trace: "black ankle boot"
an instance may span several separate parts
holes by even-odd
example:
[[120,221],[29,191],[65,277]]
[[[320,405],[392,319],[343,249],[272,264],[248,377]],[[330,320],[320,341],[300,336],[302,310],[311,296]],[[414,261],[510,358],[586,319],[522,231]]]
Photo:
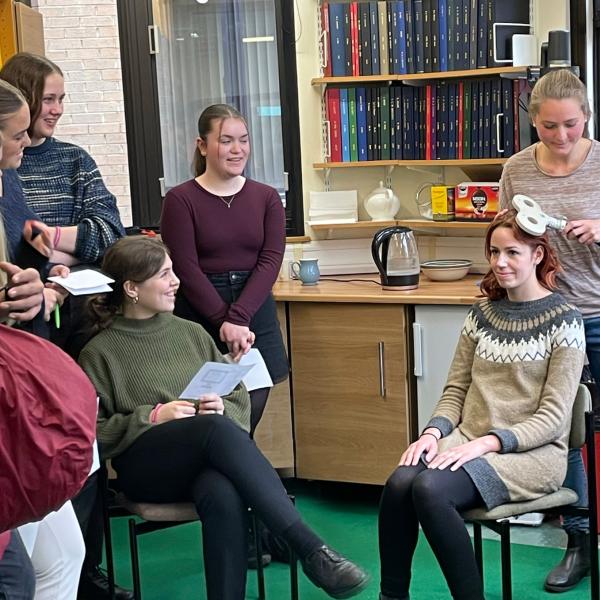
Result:
[[362,591],[369,581],[369,576],[359,567],[333,550],[324,545],[311,553],[301,561],[303,569],[308,578],[318,587],[322,588],[329,596],[338,599],[350,598]]
[[586,532],[575,532],[568,535],[568,544],[565,554],[560,562],[548,575],[544,584],[545,591],[561,593],[568,590],[576,586],[582,578],[588,575],[590,570],[589,554],[590,534]]
[[[109,585],[108,578],[106,572],[98,567],[93,567],[82,572],[80,579],[78,592],[77,596],[78,600],[110,600]],[[133,592],[115,585],[115,600],[134,600]]]

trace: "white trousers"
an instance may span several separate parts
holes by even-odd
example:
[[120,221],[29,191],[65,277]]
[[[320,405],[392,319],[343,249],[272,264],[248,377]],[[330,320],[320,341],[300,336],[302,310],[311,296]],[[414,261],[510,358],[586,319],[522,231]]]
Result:
[[76,600],[77,592],[81,569],[85,554],[85,547],[80,528],[70,500],[58,510],[49,514],[39,522],[31,523],[19,527],[19,532],[32,561],[36,576],[35,600]]

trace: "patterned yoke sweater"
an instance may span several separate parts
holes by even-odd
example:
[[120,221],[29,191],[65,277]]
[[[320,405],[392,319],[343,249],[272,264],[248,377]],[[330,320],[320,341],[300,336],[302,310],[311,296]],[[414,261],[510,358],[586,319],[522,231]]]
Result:
[[[208,361],[226,362],[209,335],[200,325],[176,317],[169,313],[163,313],[148,319],[130,319],[119,317],[106,329],[97,334],[83,349],[78,360],[95,387],[100,401],[97,429],[102,458],[111,458],[119,455],[149,428],[159,426],[149,422],[150,411],[159,403],[165,403],[176,399],[203,364]],[[225,415],[235,421],[245,430],[249,431],[250,409],[249,396],[244,386],[240,383],[230,395],[224,397]]]
[[585,337],[580,313],[556,292],[542,299],[528,302],[492,301],[485,299],[475,304],[466,318],[443,394],[427,426],[439,428],[443,436],[439,444],[439,452],[488,434],[497,436],[501,444],[501,451],[488,453],[463,465],[479,491],[488,509],[506,502],[531,500],[557,490],[563,482],[566,472],[571,413],[585,356]]

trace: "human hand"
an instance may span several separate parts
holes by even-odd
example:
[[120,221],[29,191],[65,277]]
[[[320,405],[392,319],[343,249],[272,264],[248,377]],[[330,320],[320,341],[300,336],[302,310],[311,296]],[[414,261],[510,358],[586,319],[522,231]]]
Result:
[[492,222],[496,221],[498,219],[507,213],[509,209],[508,208],[504,208],[497,212],[497,213],[493,219]]
[[422,433],[420,438],[409,446],[400,458],[399,466],[416,466],[424,452],[426,453],[426,459],[428,463],[436,456],[438,448],[438,435],[433,433],[432,430],[427,430]]
[[7,289],[5,289],[5,300],[0,303],[0,314],[19,322],[24,322],[32,319],[37,315],[41,308],[44,297],[43,294],[44,287],[39,274],[36,270],[31,268],[23,270],[17,266],[7,262],[0,262],[0,269],[4,271],[8,276],[8,280]]
[[247,354],[255,340],[255,334],[250,331],[248,327],[239,325],[224,321],[219,331],[220,339],[227,344],[230,353],[234,361],[239,361],[243,355]]
[[45,287],[43,291],[44,299],[44,320],[49,321],[52,314],[56,306],[62,306],[64,300],[68,294],[67,290],[63,290],[64,294],[55,289],[49,287]]
[[160,409],[156,418],[156,423],[164,423],[176,419],[192,417],[196,415],[196,408],[194,403],[184,400],[173,400],[173,401],[165,403]]
[[591,245],[594,243],[600,242],[600,220],[586,219],[588,220],[579,220],[569,221],[563,232],[568,237],[572,239],[576,238],[580,243],[587,245]]
[[492,435],[487,435],[458,446],[457,446],[439,454],[428,464],[428,468],[443,470],[450,466],[450,471],[456,471],[464,464],[489,452],[498,451],[501,449],[500,442],[496,436]]
[[[45,287],[54,291],[60,298],[59,304],[62,306],[63,302],[69,294],[68,290],[63,287],[58,283],[51,281],[45,282]],[[49,272],[49,276],[65,278],[69,276],[70,270],[67,266],[63,265],[54,265]]]
[[27,220],[23,228],[23,238],[34,248],[41,254],[47,257],[51,255],[53,250],[54,228],[50,228],[41,221],[33,220]]
[[64,278],[68,277],[70,273],[70,270],[68,266],[61,264],[56,264],[49,270],[49,276],[54,276],[54,277],[58,276]]
[[224,411],[224,404],[222,398],[215,393],[209,393],[203,395],[198,398],[198,415],[215,414],[223,415]]

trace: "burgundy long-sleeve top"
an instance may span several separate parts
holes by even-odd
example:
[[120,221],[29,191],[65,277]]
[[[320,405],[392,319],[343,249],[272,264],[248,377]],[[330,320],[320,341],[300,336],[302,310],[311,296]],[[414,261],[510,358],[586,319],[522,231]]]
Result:
[[[166,195],[161,216],[161,235],[170,251],[174,270],[181,281],[181,291],[197,313],[219,326],[224,321],[247,326],[270,292],[280,270],[285,246],[285,213],[279,194],[271,187],[248,179],[228,207],[220,197],[209,192],[193,179],[170,190]],[[238,300],[230,305],[223,301],[206,275],[228,271],[252,271]],[[231,197],[224,197],[230,203]]]

